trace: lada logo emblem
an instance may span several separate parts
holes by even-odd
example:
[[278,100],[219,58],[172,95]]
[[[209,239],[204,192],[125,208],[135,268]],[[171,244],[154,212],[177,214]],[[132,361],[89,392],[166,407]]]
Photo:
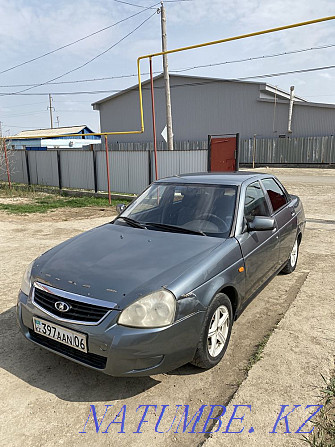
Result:
[[60,312],[68,312],[70,310],[70,306],[66,303],[61,301],[57,301],[54,305],[56,309]]

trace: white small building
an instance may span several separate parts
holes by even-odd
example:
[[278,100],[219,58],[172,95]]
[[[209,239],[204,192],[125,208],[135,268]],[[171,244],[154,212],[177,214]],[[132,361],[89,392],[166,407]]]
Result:
[[[53,128],[30,130],[21,132],[11,137],[10,138],[9,146],[13,149],[34,150],[63,149],[80,149],[85,146],[100,144],[101,140],[100,136],[85,135],[89,133],[93,133],[94,132],[85,125],[79,126]],[[69,134],[71,136],[61,136],[59,135]],[[47,137],[40,138],[41,134],[42,135]]]

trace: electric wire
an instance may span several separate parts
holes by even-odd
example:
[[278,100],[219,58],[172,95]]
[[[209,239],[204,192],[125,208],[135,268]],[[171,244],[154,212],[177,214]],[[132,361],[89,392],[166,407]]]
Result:
[[[266,74],[251,76],[237,78],[221,79],[207,79],[203,81],[194,82],[179,84],[171,85],[171,89],[173,88],[187,86],[192,86],[208,84],[222,82],[233,82],[259,78],[273,77],[285,75],[318,71],[331,69],[335,68],[335,64],[330,66],[327,66],[304,69],[295,70],[283,72]],[[98,94],[105,93],[119,93],[124,90],[114,90],[110,89],[108,90],[80,91],[68,92],[55,92],[51,93],[53,96],[60,95]],[[46,93],[38,92],[40,93],[19,93],[16,95],[27,96],[45,96],[50,93]],[[1,96],[8,96],[13,95],[12,93],[0,93]],[[155,86],[155,89],[164,89],[165,87]],[[150,89],[150,87],[145,87],[145,86],[141,89]]]
[[9,95],[16,95],[21,94],[29,90],[42,86],[49,84],[51,82],[61,78],[82,68],[86,66],[103,55],[109,51],[114,48],[128,37],[134,33],[156,14],[155,12],[149,16],[136,27],[111,46],[105,50],[89,60],[82,64],[56,77],[42,83],[40,83],[22,90],[15,92],[9,93]]
[[115,2],[127,5],[136,7],[141,8],[147,9],[151,9],[155,8],[153,6],[149,7],[149,8],[142,5],[140,5],[128,2],[121,0],[114,0],[114,2]]
[[15,69],[22,66],[40,59],[73,45],[89,38],[111,28],[132,18],[158,5],[159,2],[155,4],[129,16],[113,24],[96,31],[81,38],[69,43],[36,57],[16,65],[1,71],[0,70],[0,74],[2,74]]
[[261,78],[274,77],[291,74],[318,71],[324,70],[331,69],[335,68],[335,65],[331,65],[329,66],[320,67],[305,69],[295,70],[291,71],[274,73],[261,75],[252,76],[237,78],[235,79],[241,81],[243,80]]
[[325,49],[335,47],[335,44],[328,44],[322,46],[306,48],[304,49],[300,49],[268,55],[257,56],[253,57],[235,60],[231,61],[227,61],[209,64],[199,65],[194,66],[180,69],[170,70],[172,72],[182,72],[189,71],[194,69],[212,67],[222,65],[235,63],[246,62],[256,60],[260,60],[268,58],[283,56],[287,55],[300,53],[310,51]]
[[[330,48],[335,47],[335,44],[328,44],[320,46],[301,49],[267,55],[263,55],[241,59],[226,61],[208,64],[198,65],[190,67],[175,69],[170,69],[170,73],[177,73],[189,71],[195,69],[212,67],[222,65],[238,63],[251,61],[283,56],[305,52],[326,49]],[[106,77],[67,81],[53,82],[49,82],[48,85],[54,85],[71,84],[102,81],[108,80],[128,78],[133,77],[137,77],[137,73],[132,74],[124,75]],[[32,87],[39,86],[39,84],[13,84],[11,85],[0,85],[0,88],[5,88]],[[151,74],[148,72],[143,72],[142,75],[144,76]],[[159,71],[155,71],[154,74],[158,74],[162,72]]]

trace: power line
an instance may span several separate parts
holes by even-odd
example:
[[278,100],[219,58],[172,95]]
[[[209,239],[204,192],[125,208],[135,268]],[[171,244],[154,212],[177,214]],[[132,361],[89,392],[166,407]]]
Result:
[[52,54],[80,42],[100,33],[117,25],[134,17],[159,4],[159,2],[156,4],[146,8],[119,21],[113,24],[103,28],[90,34],[83,37],[72,42],[57,48],[41,55],[21,63],[14,66],[6,69],[2,71],[0,71],[0,74],[7,72],[27,64],[35,61]]
[[[140,8],[146,8],[145,6],[128,2],[123,0],[114,0],[115,2],[123,4]],[[164,3],[180,3],[194,1],[192,0],[164,0]],[[155,7],[153,6],[149,8],[152,9]]]
[[204,68],[228,64],[244,62],[269,58],[282,56],[299,53],[310,51],[325,49],[335,47],[335,44],[328,44],[322,46],[306,48],[304,49],[299,49],[286,52],[277,53],[269,55],[258,56],[247,58],[230,61],[219,62],[211,64],[199,65],[191,67],[172,70],[170,71],[177,72],[183,72],[199,68]]
[[86,66],[106,53],[115,47],[128,37],[134,33],[136,31],[155,15],[156,15],[156,11],[153,14],[148,17],[138,25],[138,26],[128,33],[117,42],[85,63],[70,70],[52,79],[36,85],[32,86],[20,91],[10,93],[10,95],[15,95],[23,93],[34,88],[46,85],[53,81],[54,81],[63,77]]
[[[169,70],[174,73],[178,73],[200,68],[204,68],[222,65],[238,63],[277,57],[311,51],[326,49],[333,47],[335,47],[335,44],[329,44],[320,46],[301,49],[267,55],[264,55],[241,59],[219,62],[211,64],[206,64],[183,68],[175,69]],[[71,81],[49,82],[48,85],[52,85],[73,84],[80,83],[101,81],[119,79],[134,77],[138,77],[136,73],[132,74],[107,77],[78,80]],[[12,85],[0,85],[0,88],[29,87],[31,86],[36,87],[40,84],[14,84]],[[150,74],[146,72],[141,74],[144,76]],[[155,74],[162,73],[159,71],[153,73]]]
[[128,5],[131,6],[147,9],[153,9],[154,7],[152,6],[148,8],[144,6],[128,2],[121,0],[114,0],[115,2]]
[[10,127],[16,128],[31,129],[31,127],[19,126],[13,125],[3,124],[3,127],[12,128]]
[[27,113],[23,113],[11,115],[5,115],[6,120],[8,118],[24,116],[27,116],[39,114],[45,114],[45,111],[34,111]]
[[316,67],[317,68],[303,69],[290,71],[284,72],[275,73],[246,77],[236,78],[236,80],[243,80],[259,78],[272,77],[280,76],[290,74],[301,73],[317,71],[331,69],[335,68],[335,65],[330,65],[332,66]]
[[[22,107],[36,105],[46,104],[46,102],[45,101],[41,102],[42,101],[38,102],[21,104],[10,105],[10,109],[20,107],[20,108]],[[6,106],[2,106],[1,105],[0,110],[1,113],[5,113],[2,109],[4,109],[8,107]]]
[[[94,91],[90,91],[60,92],[52,92],[50,93],[54,96],[60,95],[58,96],[65,95],[90,94],[111,93],[117,93],[121,91],[122,90],[96,90]],[[0,93],[0,96],[29,96],[46,96],[49,94],[47,93],[43,93],[39,92],[41,93],[15,93],[17,94],[11,93]]]
[[335,95],[323,94],[319,94],[321,95],[305,95],[303,96],[308,98],[311,97],[335,97]]
[[[234,82],[252,79],[260,78],[273,77],[291,74],[303,73],[331,69],[335,68],[335,64],[330,66],[327,66],[304,69],[295,70],[283,72],[266,74],[260,75],[250,76],[237,78],[221,79],[208,79],[201,81],[196,81],[187,83],[171,85],[171,88],[174,88],[186,86],[194,86],[210,84],[216,83],[224,81],[225,82]],[[156,86],[155,89],[159,90],[164,88],[164,86]],[[150,87],[142,87],[142,90],[148,90]]]
[[[317,67],[313,68],[296,70],[277,73],[264,74],[260,75],[226,79],[207,79],[204,81],[193,82],[180,84],[171,85],[171,88],[174,88],[186,86],[194,86],[215,83],[224,81],[225,82],[233,82],[251,79],[269,77],[273,77],[291,74],[311,72],[323,70],[331,69],[335,68],[335,64],[330,66]],[[52,94],[53,96],[60,95],[72,95],[89,94],[114,93],[118,93],[123,91],[121,90],[96,90],[94,91],[85,91],[63,92],[53,92]],[[17,95],[26,96],[45,96],[49,93],[21,93]],[[6,96],[11,95],[10,93],[0,93],[1,96]],[[155,86],[155,89],[163,89],[164,87]],[[142,87],[143,90],[149,89],[149,87]]]
[[[26,116],[42,114],[45,114],[45,111],[32,111],[28,113],[13,114],[9,115],[4,115],[5,119],[9,118]],[[93,110],[76,109],[68,110],[57,109],[57,114],[58,112],[67,113],[72,113],[81,112],[85,113],[90,112],[95,113],[95,111]]]
[[[48,82],[48,85],[56,85],[71,84],[88,82],[99,81],[127,78],[131,77],[135,77],[138,75],[136,74],[130,74],[128,75],[124,75],[108,77],[98,78],[86,79],[82,80],[68,81],[52,82]],[[29,86],[36,87],[40,85],[38,84],[14,84],[10,85],[0,85],[0,88],[5,88],[24,87],[31,87]],[[143,75],[147,75],[150,73],[140,73]],[[159,72],[154,72],[157,73],[161,73]]]

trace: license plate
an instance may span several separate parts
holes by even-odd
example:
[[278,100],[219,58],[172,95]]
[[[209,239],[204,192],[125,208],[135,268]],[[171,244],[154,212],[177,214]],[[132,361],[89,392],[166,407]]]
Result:
[[63,344],[74,348],[78,350],[87,353],[87,339],[86,335],[68,329],[49,322],[39,318],[33,317],[33,324],[35,332],[49,338],[57,341]]

